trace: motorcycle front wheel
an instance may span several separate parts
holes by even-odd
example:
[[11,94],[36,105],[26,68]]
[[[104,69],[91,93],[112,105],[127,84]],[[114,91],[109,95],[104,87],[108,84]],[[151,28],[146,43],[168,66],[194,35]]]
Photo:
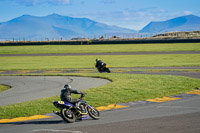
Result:
[[70,109],[65,108],[63,109],[62,109],[60,113],[63,120],[69,123],[71,123],[75,122],[76,118],[72,110]]
[[90,117],[97,120],[100,119],[100,114],[98,110],[92,107],[88,107],[88,112]]

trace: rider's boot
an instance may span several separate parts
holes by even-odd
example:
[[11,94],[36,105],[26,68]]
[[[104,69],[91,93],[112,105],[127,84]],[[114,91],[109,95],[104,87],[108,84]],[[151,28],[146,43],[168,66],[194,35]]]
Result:
[[58,111],[54,110],[53,113],[60,116],[60,113]]

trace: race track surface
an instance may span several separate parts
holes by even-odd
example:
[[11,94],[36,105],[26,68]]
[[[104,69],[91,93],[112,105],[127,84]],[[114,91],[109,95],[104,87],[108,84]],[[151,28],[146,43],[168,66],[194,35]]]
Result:
[[[179,100],[172,101],[161,103],[156,103],[138,102],[137,104],[133,103],[127,103],[128,108],[112,110],[108,111],[101,111],[101,120],[94,120],[90,119],[83,121],[78,122],[71,124],[65,123],[60,117],[53,114],[47,114],[54,117],[52,118],[42,119],[29,121],[10,123],[4,124],[0,124],[0,132],[13,133],[19,133],[23,132],[30,133],[88,133],[130,133],[139,133],[137,132],[152,133],[158,132],[167,133],[169,132],[174,133],[197,133],[200,129],[199,125],[200,119],[200,101],[200,96],[193,95],[189,95]],[[54,76],[56,77],[46,76],[21,77],[15,76],[2,76],[0,81],[7,81],[10,85],[19,86],[14,89],[18,88],[22,88],[20,86],[24,86],[21,92],[26,91],[27,87],[34,86],[35,81],[40,86],[38,92],[48,90],[53,91],[47,95],[55,95],[55,93],[59,94],[61,89],[65,83],[69,83],[75,88],[80,89],[89,87],[91,83],[99,81],[99,79],[89,78],[83,79],[79,79],[79,77],[70,77],[66,76],[64,77]],[[104,85],[110,81],[104,80],[103,79]],[[26,93],[33,93],[33,91],[29,91]],[[21,93],[15,94],[20,96]],[[83,86],[87,83],[88,86]],[[92,84],[92,85],[97,86],[101,84],[96,85]],[[37,79],[41,80],[40,83]],[[52,84],[56,84],[54,85],[51,87]],[[197,77],[200,78],[200,75]],[[43,85],[48,84],[50,85]]]
[[7,90],[0,93],[0,106],[18,103],[37,99],[46,97],[59,95],[61,90],[64,86],[65,84],[69,84],[71,85],[73,89],[80,90],[91,88],[106,84],[111,82],[105,79],[96,78],[82,77],[58,76],[0,76],[0,84],[4,84],[12,86],[12,88]]
[[28,133],[58,133],[56,132],[63,133],[139,133],[137,132],[146,133],[153,133],[157,132],[166,133],[198,133],[200,128],[199,125],[200,119],[200,101],[199,103],[200,97],[198,96],[193,96],[185,98],[179,100],[166,102],[164,103],[142,103],[137,105],[133,105],[127,108],[107,111],[101,111],[101,120],[94,120],[90,119],[73,123],[73,124],[66,123],[59,117],[53,114],[48,114],[55,117],[52,118],[29,121],[19,122],[7,124],[0,124],[0,131],[7,133],[19,133],[23,132]]
[[[140,101],[136,103],[132,102],[124,104],[130,106],[126,108],[104,111],[101,112],[101,120],[94,120],[90,119],[82,121],[76,122],[72,124],[65,123],[60,117],[50,113],[49,116],[54,116],[51,118],[28,121],[25,121],[12,123],[0,124],[0,132],[5,133],[64,133],[196,133],[200,132],[200,125],[199,127],[200,119],[200,96],[191,94],[180,94],[181,99],[173,101],[164,102],[160,103],[148,102]],[[23,95],[28,95],[26,100],[31,100],[32,95],[39,95],[40,92],[44,92],[41,97],[56,95],[60,93],[60,90],[63,86],[63,84],[70,83],[73,88],[80,89],[84,89],[97,86],[110,82],[106,80],[100,81],[97,79],[90,78],[86,79],[82,79],[78,77],[70,77],[66,76],[62,77],[56,76],[50,77],[46,76],[30,77],[30,80],[26,77],[10,76],[0,76],[0,84],[2,82],[9,85],[14,86],[13,88],[0,94],[0,99],[4,105],[12,104],[14,99],[12,98],[17,98],[16,102],[23,102],[23,99],[19,98]],[[130,71],[127,73],[134,74],[158,74],[184,76],[200,79],[200,75],[199,72],[170,71],[166,72],[156,72],[134,71]],[[188,67],[176,68],[179,69],[200,69],[198,65],[197,67]],[[179,51],[178,53],[167,53],[170,54],[185,54]],[[4,101],[5,95],[11,97]],[[171,69],[166,67],[159,68],[154,69]],[[188,53],[186,53],[187,54],[192,54],[196,52]],[[174,70],[174,67],[170,68]],[[150,69],[148,68],[142,68],[145,69]],[[95,85],[92,83],[96,82]],[[31,88],[30,90],[26,88]],[[200,52],[195,53],[199,54]]]

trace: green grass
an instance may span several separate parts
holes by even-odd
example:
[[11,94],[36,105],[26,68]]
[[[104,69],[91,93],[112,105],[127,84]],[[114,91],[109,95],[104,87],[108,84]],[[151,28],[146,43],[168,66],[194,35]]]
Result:
[[96,56],[23,56],[15,57],[17,56],[5,57],[0,57],[0,70],[33,70],[56,69],[56,70],[72,68],[94,68],[95,60],[96,58],[100,58],[103,61],[107,63],[111,67],[140,67],[167,66],[200,66],[200,54],[167,54],[165,55],[105,55],[94,57]]
[[[200,88],[200,80],[191,78],[175,76],[147,75],[123,74],[109,73],[111,74],[88,73],[84,70],[82,73],[76,74],[45,74],[48,75],[67,75],[86,76],[106,78],[111,80],[114,82],[102,86],[85,90],[88,94],[85,99],[92,105],[97,107],[98,106],[106,105],[116,103],[124,103],[132,101],[136,101],[159,97],[168,96],[177,94],[189,91],[197,87]],[[133,67],[174,66],[200,66],[200,54],[174,54],[166,55],[109,55],[87,56],[15,56],[0,56],[0,70],[56,70],[75,69],[92,68],[96,70],[94,67],[95,59],[98,58],[107,63],[111,67]],[[0,54],[27,54],[50,53],[93,53],[100,52],[98,53],[111,52],[130,52],[153,51],[200,51],[200,43],[186,43],[182,44],[129,44],[107,45],[77,45],[33,46],[6,46],[0,47]],[[5,106],[0,106],[0,119],[7,118],[11,118],[23,116],[28,116],[38,114],[44,114],[52,112],[55,108],[52,103],[54,100],[59,100],[59,96],[54,96],[28,102]],[[123,71],[122,69],[117,71]]]
[[[172,69],[147,69],[149,68],[145,69],[137,69],[131,68],[133,69],[127,68],[121,69],[123,68],[119,69],[121,68],[115,68],[117,69],[112,69],[112,72],[118,73],[122,72],[120,73],[129,72],[133,72],[131,71],[139,72],[137,71],[144,72],[200,72],[200,69],[174,69],[176,68]],[[93,70],[86,70],[85,72],[89,72],[87,73],[91,72],[90,73],[95,71],[96,70],[91,71]],[[84,71],[85,70],[82,71],[83,73]]]
[[[143,100],[147,99],[173,95],[186,92],[191,90],[196,87],[200,87],[200,80],[196,79],[178,76],[172,76],[150,75],[144,75],[122,74],[103,74],[105,73],[99,74],[83,74],[69,74],[71,75],[97,77],[106,78],[114,81],[109,84],[94,88],[84,90],[87,94],[85,100],[90,104],[95,107],[105,105],[116,103],[126,103],[132,101],[136,101]],[[50,97],[32,101],[13,105],[3,106],[0,107],[0,119],[34,115],[39,114],[44,114],[52,112],[52,110],[57,109],[53,106],[52,101],[59,100],[59,96],[53,96],[55,97]],[[57,75],[68,75],[66,74],[54,74]],[[72,96],[75,97],[75,95]]]
[[4,46],[0,47],[0,54],[36,54],[43,53],[41,54],[48,53],[96,53],[115,52],[139,52],[162,51],[200,51],[200,43],[175,43],[173,44],[116,44],[118,45],[114,44],[104,45],[103,44],[99,45],[55,45],[49,45],[29,46]]
[[5,85],[0,85],[0,92],[4,91],[10,88],[9,86]]

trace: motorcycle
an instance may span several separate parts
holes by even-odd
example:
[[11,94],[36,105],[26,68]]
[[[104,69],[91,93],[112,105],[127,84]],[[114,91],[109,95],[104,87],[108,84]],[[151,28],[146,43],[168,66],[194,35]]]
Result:
[[97,120],[100,119],[100,114],[98,110],[97,110],[86,102],[86,101],[83,100],[84,94],[81,94],[80,100],[80,104],[79,109],[72,104],[68,102],[64,101],[57,101],[53,102],[54,106],[58,108],[59,110],[60,108],[60,112],[54,111],[54,113],[58,115],[65,121],[69,123],[72,123],[76,121],[77,120],[84,120],[89,118],[88,115],[92,118]]
[[96,66],[96,67],[100,73],[104,72],[111,73],[110,68],[109,70],[109,65],[108,65],[105,63],[104,63],[100,66]]

